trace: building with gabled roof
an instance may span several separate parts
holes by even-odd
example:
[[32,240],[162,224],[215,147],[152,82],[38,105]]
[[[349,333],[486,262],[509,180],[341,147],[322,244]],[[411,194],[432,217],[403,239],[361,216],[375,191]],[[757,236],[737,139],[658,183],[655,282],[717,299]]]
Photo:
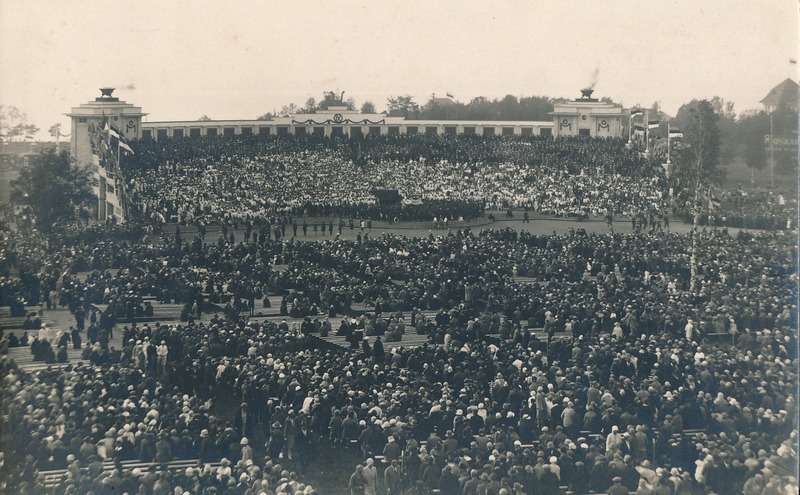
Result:
[[764,106],[765,112],[770,113],[781,108],[797,111],[799,107],[798,102],[798,97],[800,94],[800,85],[790,78],[788,78],[776,86],[769,92],[767,96],[760,101]]

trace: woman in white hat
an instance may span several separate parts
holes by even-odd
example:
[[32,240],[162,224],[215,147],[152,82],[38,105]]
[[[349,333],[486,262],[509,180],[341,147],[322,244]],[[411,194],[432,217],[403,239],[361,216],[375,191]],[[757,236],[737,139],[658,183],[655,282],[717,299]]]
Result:
[[241,460],[246,463],[248,460],[253,461],[253,454],[252,449],[249,445],[249,441],[247,437],[243,437],[240,442],[241,448]]

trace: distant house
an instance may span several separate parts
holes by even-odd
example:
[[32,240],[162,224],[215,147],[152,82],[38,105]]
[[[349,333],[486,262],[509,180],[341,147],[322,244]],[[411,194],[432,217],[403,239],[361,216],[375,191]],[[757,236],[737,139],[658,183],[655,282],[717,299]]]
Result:
[[435,105],[446,106],[451,105],[455,105],[455,103],[451,98],[447,97],[448,98],[438,97],[434,97],[430,99],[430,104]]
[[787,78],[771,90],[766,97],[761,100],[767,113],[771,113],[781,108],[791,110],[797,112],[799,107],[798,102],[798,97],[800,93],[800,85],[791,79]]

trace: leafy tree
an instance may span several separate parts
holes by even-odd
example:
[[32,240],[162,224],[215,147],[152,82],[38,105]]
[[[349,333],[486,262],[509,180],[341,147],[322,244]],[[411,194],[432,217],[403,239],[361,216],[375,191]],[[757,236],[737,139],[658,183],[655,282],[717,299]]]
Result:
[[497,102],[497,104],[499,115],[503,115],[507,116],[509,120],[520,120],[521,110],[520,102],[516,96],[512,95],[506,95],[503,99]]
[[418,116],[420,111],[419,105],[413,101],[413,97],[409,95],[403,95],[401,96],[390,96],[387,100],[387,108],[390,116],[401,116],[406,118]]
[[293,103],[291,103],[287,105],[284,105],[281,109],[279,113],[280,116],[288,116],[293,115],[299,113],[299,107]]
[[334,91],[328,91],[323,93],[323,100],[319,102],[318,108],[323,110],[327,110],[330,106],[349,106],[350,99],[344,100],[345,91],[340,92],[338,90]]
[[87,167],[80,167],[75,164],[66,150],[58,154],[54,148],[49,148],[32,157],[27,164],[22,167],[17,178],[11,181],[12,193],[12,201],[30,208],[31,212],[36,219],[40,230],[45,233],[52,232],[60,225],[77,220],[88,205],[96,198],[90,186],[91,170]]
[[316,101],[313,97],[309,97],[311,98],[308,98],[305,104],[304,111],[306,113],[315,113],[317,109],[317,105]]
[[366,101],[362,104],[361,109],[360,108],[361,113],[375,113],[375,108],[374,104],[370,101]]
[[674,120],[678,124],[684,135],[682,146],[678,151],[675,172],[678,177],[682,178],[686,187],[692,188],[720,184],[724,178],[724,172],[719,168],[720,160],[721,137],[718,125],[720,117],[715,111],[709,100],[694,100],[681,106]]
[[431,96],[427,103],[420,109],[420,117],[424,119],[440,120],[441,119],[459,119],[465,106],[461,103],[457,103],[449,100],[444,100]]
[[458,119],[481,120],[522,120],[549,121],[553,120],[549,113],[553,111],[554,105],[558,100],[535,96],[518,98],[512,95],[508,95],[501,99],[491,100],[482,96],[476,97],[466,104],[459,102],[446,101],[432,97],[428,101],[421,109],[419,117],[426,119]]
[[208,116],[204,114],[199,118],[196,120],[204,122],[211,121],[213,120]]
[[546,97],[537,96],[521,97],[520,100],[520,110],[519,119],[522,120],[547,121],[552,121],[552,117],[548,114],[554,110],[555,101]]
[[763,110],[743,113],[738,120],[736,132],[736,140],[741,146],[740,152],[748,167],[754,170],[763,170],[767,165],[768,160],[765,143],[765,137],[769,132],[769,117]]
[[34,139],[35,135],[40,129],[35,125],[28,122],[26,114],[14,106],[4,106],[0,105],[0,142],[7,142],[27,139],[29,140]]
[[61,136],[61,125],[60,123],[56,123],[51,126],[48,130],[49,135],[57,139]]
[[720,156],[720,132],[718,126],[719,116],[709,100],[694,100],[679,109],[676,120],[681,122],[681,128],[684,136],[682,146],[676,150],[675,171],[676,178],[681,181],[682,187],[690,199],[693,216],[692,243],[690,262],[690,292],[694,294],[698,287],[697,260],[697,231],[701,212],[708,200],[706,196],[710,190],[711,184],[720,184],[725,176],[719,168]]
[[258,116],[256,119],[257,120],[271,120],[275,117],[274,116],[271,112],[269,112]]
[[58,143],[60,137],[69,137],[69,134],[62,134],[61,130],[62,126],[59,122],[51,126],[48,130],[49,135],[55,138],[56,142]]
[[472,99],[469,104],[465,107],[464,117],[468,119],[481,120],[494,120],[497,118],[496,111],[496,99],[494,102],[487,98],[482,96],[479,96]]

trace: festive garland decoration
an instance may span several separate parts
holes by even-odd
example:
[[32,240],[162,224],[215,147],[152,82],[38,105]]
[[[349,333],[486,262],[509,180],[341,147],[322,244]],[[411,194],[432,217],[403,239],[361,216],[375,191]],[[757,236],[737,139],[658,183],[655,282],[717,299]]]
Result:
[[322,121],[317,121],[310,119],[303,121],[292,119],[291,123],[295,125],[324,125],[337,124],[360,125],[385,125],[385,118],[378,121],[372,121],[368,119],[364,119],[360,121],[356,121],[342,118],[338,113],[339,119],[338,122],[335,115],[333,119],[329,119]]

